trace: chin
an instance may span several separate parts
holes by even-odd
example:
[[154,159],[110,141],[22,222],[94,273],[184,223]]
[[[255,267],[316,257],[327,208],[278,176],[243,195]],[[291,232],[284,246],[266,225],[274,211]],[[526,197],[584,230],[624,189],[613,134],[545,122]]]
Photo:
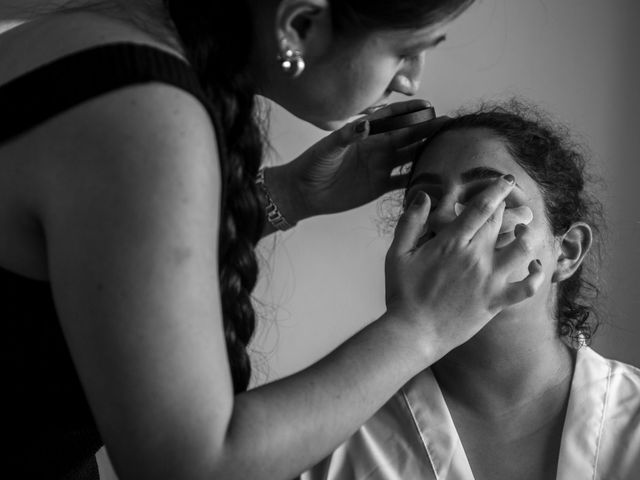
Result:
[[311,112],[308,108],[300,110],[301,109],[290,109],[281,104],[287,111],[299,119],[304,121],[324,131],[333,131],[338,129],[362,115],[358,113],[353,113],[341,111],[330,111],[326,110],[322,112]]

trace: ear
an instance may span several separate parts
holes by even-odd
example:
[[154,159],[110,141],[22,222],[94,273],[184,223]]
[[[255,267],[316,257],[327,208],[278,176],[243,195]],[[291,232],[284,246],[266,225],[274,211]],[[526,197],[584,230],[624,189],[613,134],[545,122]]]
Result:
[[592,244],[592,230],[588,224],[582,222],[578,222],[571,225],[567,231],[560,240],[560,250],[556,265],[556,268],[552,277],[552,282],[560,282],[571,277],[582,263]]
[[279,44],[284,40],[289,48],[300,51],[303,55],[308,54],[310,50],[316,50],[315,46],[326,44],[331,37],[332,29],[328,0],[281,0],[277,9],[275,21],[276,33]]

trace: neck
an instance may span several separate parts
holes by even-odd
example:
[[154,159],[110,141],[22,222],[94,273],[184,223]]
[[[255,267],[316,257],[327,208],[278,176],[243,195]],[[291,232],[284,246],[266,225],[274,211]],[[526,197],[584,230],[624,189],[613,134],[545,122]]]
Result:
[[573,354],[557,335],[554,319],[547,317],[541,320],[539,311],[536,315],[521,314],[516,317],[508,313],[500,314],[474,338],[451,352],[433,366],[433,371],[448,402],[453,402],[468,411],[491,417],[502,417],[519,412],[529,412],[533,409],[560,409],[564,407],[568,395],[573,369]]

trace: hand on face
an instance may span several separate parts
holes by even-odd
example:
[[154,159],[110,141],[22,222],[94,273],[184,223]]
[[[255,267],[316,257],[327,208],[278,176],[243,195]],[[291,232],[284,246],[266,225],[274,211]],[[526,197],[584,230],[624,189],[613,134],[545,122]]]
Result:
[[316,144],[288,165],[298,193],[298,197],[305,210],[301,217],[323,214],[336,213],[358,207],[374,200],[387,192],[405,187],[409,174],[391,175],[394,169],[413,161],[420,145],[420,141],[427,137],[441,125],[444,119],[440,118],[421,125],[371,136],[368,135],[368,121],[415,110],[428,105],[424,100],[413,100],[389,105],[342,127]]
[[[534,238],[526,227],[516,229],[515,240],[501,250],[495,250],[496,240],[502,224],[506,198],[514,186],[504,179],[499,179],[474,197],[465,211],[422,245],[417,243],[429,216],[430,204],[429,196],[423,192],[417,193],[401,218],[386,260],[386,297],[388,311],[407,323],[428,341],[426,345],[437,345],[437,358],[471,338],[492,318],[503,309],[533,296],[543,283],[544,277],[541,267],[533,258]],[[519,282],[511,282],[510,277],[516,267],[529,264],[529,274]]]

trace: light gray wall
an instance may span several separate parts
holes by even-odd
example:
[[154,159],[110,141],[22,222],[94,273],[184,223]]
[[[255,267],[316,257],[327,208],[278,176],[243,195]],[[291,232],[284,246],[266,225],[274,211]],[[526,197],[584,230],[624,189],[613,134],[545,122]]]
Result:
[[[640,9],[633,0],[551,0],[480,0],[449,28],[448,40],[429,55],[419,96],[431,100],[440,114],[481,99],[503,98],[515,93],[526,96],[572,127],[592,151],[597,170],[608,187],[601,197],[606,207],[610,239],[600,280],[609,297],[602,307],[604,324],[596,336],[594,347],[604,354],[640,366],[640,328],[636,315],[640,305],[640,161],[635,144],[640,133],[637,122],[639,77]],[[296,229],[264,242],[261,249],[270,260],[270,271],[266,270],[256,296],[268,306],[256,343],[257,383],[291,373],[319,358],[384,310],[383,258],[390,239],[378,236],[373,219],[378,215],[375,203],[351,212],[302,222]],[[291,159],[324,134],[274,106],[272,114],[271,140],[276,153],[272,155],[274,163]]]

